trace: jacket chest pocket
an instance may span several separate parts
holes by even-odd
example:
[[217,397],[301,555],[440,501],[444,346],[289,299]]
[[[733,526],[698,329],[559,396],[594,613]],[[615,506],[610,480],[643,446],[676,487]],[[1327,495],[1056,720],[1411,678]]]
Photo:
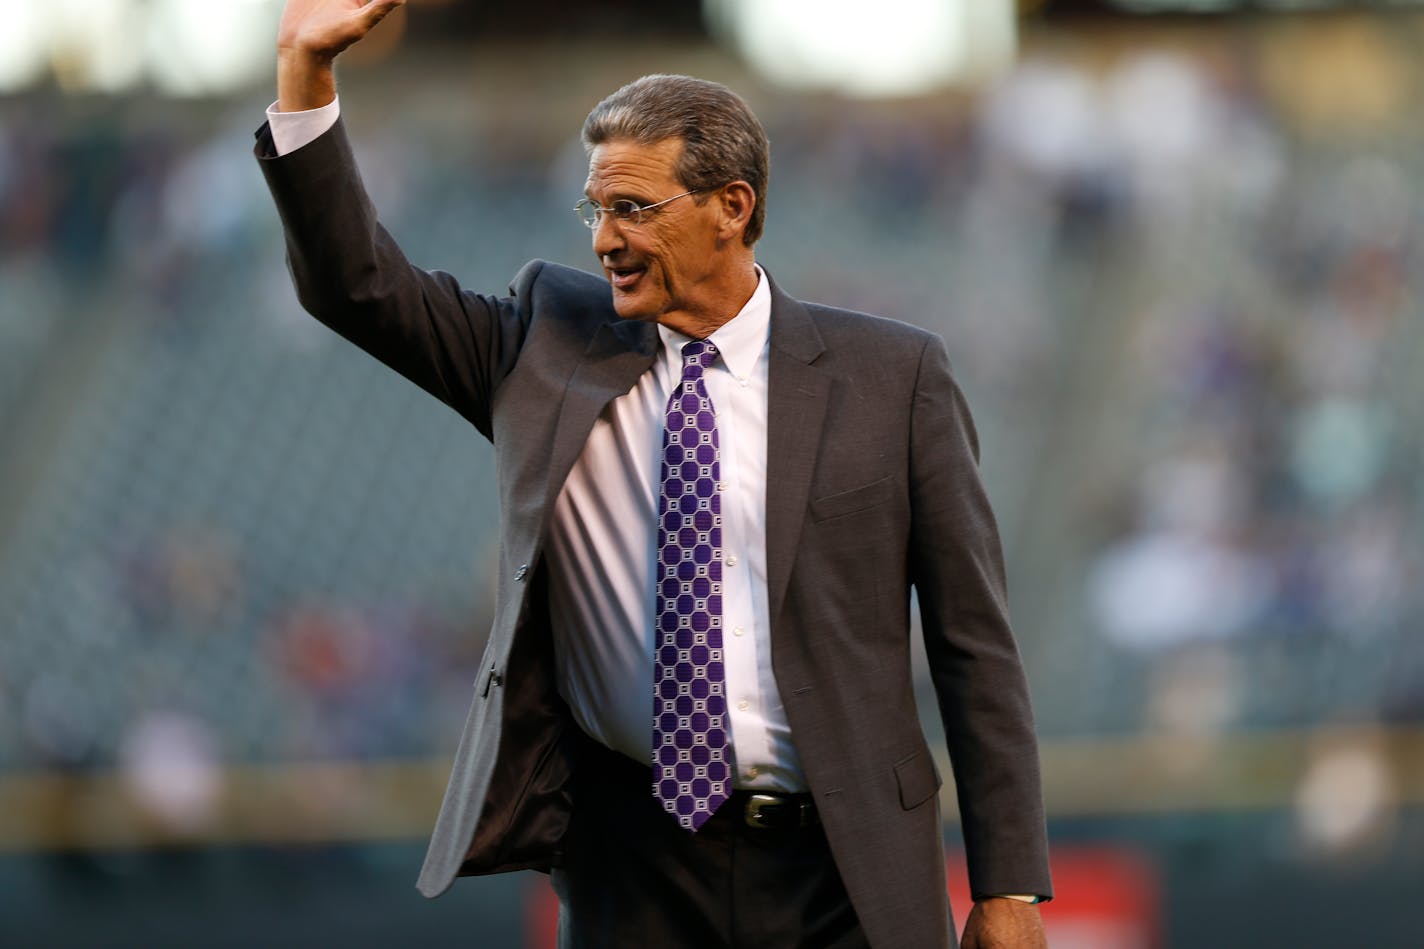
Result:
[[887,476],[872,482],[854,488],[813,499],[810,504],[810,514],[815,521],[825,521],[859,512],[885,502],[893,496],[894,486],[892,479]]

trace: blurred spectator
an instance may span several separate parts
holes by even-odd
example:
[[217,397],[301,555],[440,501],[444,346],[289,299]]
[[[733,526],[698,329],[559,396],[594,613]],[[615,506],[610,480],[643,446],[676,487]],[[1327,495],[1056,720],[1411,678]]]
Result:
[[201,836],[216,820],[222,796],[222,778],[219,748],[210,728],[197,717],[174,711],[150,711],[130,723],[119,747],[119,764],[124,783],[140,814],[152,822],[153,828],[164,840],[180,841]]

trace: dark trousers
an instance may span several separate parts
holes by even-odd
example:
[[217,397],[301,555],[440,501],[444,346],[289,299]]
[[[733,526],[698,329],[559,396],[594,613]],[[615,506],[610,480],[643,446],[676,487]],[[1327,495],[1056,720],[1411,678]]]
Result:
[[750,827],[745,820],[745,794],[734,795],[695,835],[682,829],[652,795],[651,770],[590,740],[575,774],[573,817],[566,840],[564,867],[553,872],[553,885],[560,898],[559,949],[850,949],[868,947],[818,821],[810,826],[769,830]]

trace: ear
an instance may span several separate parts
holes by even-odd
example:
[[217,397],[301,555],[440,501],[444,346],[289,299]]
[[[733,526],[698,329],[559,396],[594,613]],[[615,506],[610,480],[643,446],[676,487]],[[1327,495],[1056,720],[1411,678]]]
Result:
[[754,190],[747,182],[739,180],[725,185],[721,190],[719,198],[721,213],[718,236],[719,240],[725,242],[741,242],[756,204],[756,196]]

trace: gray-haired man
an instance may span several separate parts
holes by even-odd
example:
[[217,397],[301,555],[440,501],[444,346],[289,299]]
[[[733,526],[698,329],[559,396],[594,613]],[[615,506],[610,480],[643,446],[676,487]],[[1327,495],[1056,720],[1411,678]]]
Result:
[[910,678],[909,594],[918,590],[926,647],[955,771],[975,905],[966,923],[965,947],[1042,947],[1036,900],[1050,895],[1036,749],[1026,686],[1009,626],[997,532],[978,475],[976,434],[938,338],[906,325],[790,299],[754,260],[766,208],[767,141],[743,101],[719,85],[681,76],[644,76],[597,105],[583,127],[590,169],[578,210],[590,230],[601,277],[539,261],[526,265],[504,297],[464,292],[450,276],[412,268],[375,218],[338,120],[331,61],[398,3],[387,0],[289,0],[280,29],[279,94],[257,148],[282,217],[300,300],[314,315],[459,411],[496,446],[501,523],[500,599],[472,708],[419,884],[427,896],[441,894],[458,874],[551,869],[561,900],[561,942],[568,946],[948,947],[954,940],[945,888],[936,770],[918,722]]

